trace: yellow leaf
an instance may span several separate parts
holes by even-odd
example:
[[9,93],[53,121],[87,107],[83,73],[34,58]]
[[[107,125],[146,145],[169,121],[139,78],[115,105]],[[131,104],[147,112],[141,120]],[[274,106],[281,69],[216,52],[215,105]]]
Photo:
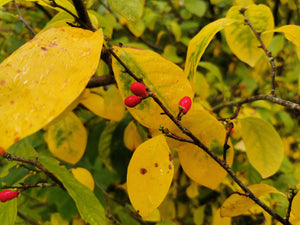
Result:
[[242,136],[246,149],[247,156],[251,164],[261,175],[264,178],[268,177],[276,173],[280,166],[283,159],[284,154],[284,150],[283,145],[281,138],[274,128],[271,124],[261,119],[253,117],[247,117],[238,121],[240,123],[241,127]]
[[159,135],[141,144],[135,151],[129,164],[127,174],[127,187],[130,200],[133,206],[142,217],[147,217],[159,206],[165,197],[169,189],[173,176],[174,171],[172,157],[169,148],[163,135]]
[[[55,0],[56,4],[63,7],[71,12],[76,15],[77,15],[77,13],[74,6],[69,2],[71,1],[65,0]],[[64,10],[58,7],[54,7],[53,4],[54,3],[50,0],[25,0],[27,1],[36,2],[41,5],[44,6],[45,6],[55,9],[59,11],[64,11]]]
[[51,217],[50,224],[53,225],[69,225],[68,221],[64,220],[60,215],[59,213],[54,213],[50,215],[52,216]]
[[190,198],[194,198],[198,196],[199,194],[199,185],[195,182],[191,181],[191,184],[187,187],[186,192],[187,196]]
[[254,4],[253,1],[254,0],[234,0],[234,1],[233,5],[248,6]]
[[276,32],[283,32],[286,38],[287,39],[292,42],[297,46],[297,53],[299,60],[300,58],[300,26],[294,25],[287,25],[280,27],[274,30]]
[[146,221],[153,222],[157,222],[161,220],[160,213],[160,211],[156,208],[148,217],[144,217],[143,220]]
[[11,1],[12,0],[0,0],[0,7],[1,7],[7,3]]
[[94,33],[90,31],[71,27],[66,27],[62,28],[52,28],[38,35],[20,48],[0,64],[0,150],[4,151],[15,142],[37,131],[46,125],[62,112],[78,97],[85,87],[88,81],[95,71],[99,61],[103,39],[102,31],[100,30]]
[[193,37],[193,39],[189,42],[185,66],[185,73],[187,77],[191,80],[192,80],[195,75],[197,68],[199,62],[204,52],[208,45],[211,41],[215,34],[221,30],[227,25],[233,23],[235,20],[230,19],[226,18],[222,18],[206,25],[197,35]]
[[90,171],[84,168],[78,167],[76,168],[72,168],[71,171],[73,175],[78,181],[86,186],[93,191],[94,189],[95,183],[92,174],[89,172]]
[[274,30],[276,32],[280,32],[284,33],[285,37],[290,41],[294,43],[296,46],[300,46],[300,26],[294,25],[286,25],[281,27],[280,27]]
[[[240,194],[234,193],[228,198],[226,200],[223,204],[221,208],[221,216],[226,217],[232,217],[249,213],[249,209],[255,204],[253,200],[246,196]],[[284,194],[280,192],[275,188],[266,184],[256,184],[248,187],[253,193],[258,198],[266,194],[273,193],[281,194],[284,195]]]
[[[234,23],[230,25],[225,27],[225,32],[226,40],[232,52],[242,61],[253,67],[260,58],[264,53],[262,49],[257,47],[261,45],[259,42],[250,28],[250,27],[244,24],[244,16],[240,12],[242,6],[233,6],[227,13],[226,18],[230,19],[234,19],[240,21],[240,23]],[[253,26],[258,33],[261,33],[268,30],[272,30],[274,27],[273,15],[269,7],[262,5],[251,5],[246,8],[246,15]],[[271,33],[267,33],[261,36],[263,43],[267,46],[271,42],[273,35],[272,31]]]
[[85,225],[85,223],[78,214],[73,218],[72,223],[72,225]]
[[299,219],[300,219],[300,213],[299,215],[300,209],[300,192],[298,189],[298,192],[294,198],[292,204],[292,206],[291,211],[293,215]]
[[[227,174],[225,170],[211,158],[202,150],[198,147],[192,144],[170,140],[168,140],[171,148],[179,151],[179,158],[183,169],[189,177],[201,185],[214,189],[220,184]],[[224,126],[205,110],[195,110],[191,109],[189,113],[183,117],[182,121],[183,125],[196,135],[200,140],[218,156],[221,158],[223,157],[223,145],[225,140],[226,132]],[[230,142],[228,143],[231,147],[227,151],[227,163],[231,166],[233,159],[233,150]],[[178,129],[169,129],[173,132],[181,136]]]
[[214,214],[213,218],[213,222],[212,225],[231,225],[231,218],[226,217],[222,217],[220,214],[220,209],[218,209]]
[[127,126],[125,129],[124,134],[124,143],[127,148],[133,151],[143,142],[141,136],[138,131],[136,123],[133,121],[131,121]]
[[[171,112],[175,115],[178,113],[178,104],[181,98],[188,96],[193,97],[193,93],[189,82],[186,78],[181,68],[152,51],[128,47],[115,47],[114,51],[135,75],[142,79],[147,86],[152,90]],[[145,127],[157,129],[162,125],[168,127],[172,122],[167,116],[161,115],[162,109],[154,102],[152,98],[146,98],[139,105],[134,108],[128,108],[129,111],[139,123],[145,126]],[[128,74],[124,72],[124,68],[113,58],[113,69],[115,76],[122,98],[124,99],[132,94],[130,90],[130,86],[135,81]]]
[[45,134],[45,138],[48,144],[49,149],[53,155],[60,159],[64,161],[72,164],[76,164],[81,158],[84,154],[87,142],[87,133],[85,128],[78,117],[74,113],[70,112],[66,117],[57,123],[50,126]]
[[92,112],[98,116],[107,119],[114,121],[119,121],[123,118],[125,110],[123,101],[122,100],[119,92],[115,86],[112,86],[108,91],[104,92],[104,93],[103,97],[95,93],[87,91],[80,103],[82,104]]

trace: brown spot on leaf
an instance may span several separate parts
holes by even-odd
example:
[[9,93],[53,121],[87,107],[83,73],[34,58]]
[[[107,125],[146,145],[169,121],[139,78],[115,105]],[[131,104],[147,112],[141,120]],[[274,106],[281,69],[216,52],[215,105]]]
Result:
[[10,104],[14,104],[15,102],[14,101],[10,101]]
[[58,46],[56,45],[58,44],[54,41],[55,42],[51,42],[49,45],[49,48],[54,47]]
[[141,168],[140,171],[141,174],[143,175],[147,173],[147,170],[145,168]]
[[140,211],[139,210],[136,211],[139,215]]
[[172,165],[170,163],[168,167],[171,171],[172,168]]
[[0,85],[3,85],[7,82],[5,80],[1,80],[0,83]]
[[172,162],[173,162],[173,158],[171,153],[169,153],[169,161]]
[[16,137],[14,141],[14,143],[18,142],[20,139],[20,137]]
[[158,167],[158,163],[155,163],[154,166],[157,167]]
[[45,47],[41,47],[41,48],[43,51],[47,51],[49,50]]

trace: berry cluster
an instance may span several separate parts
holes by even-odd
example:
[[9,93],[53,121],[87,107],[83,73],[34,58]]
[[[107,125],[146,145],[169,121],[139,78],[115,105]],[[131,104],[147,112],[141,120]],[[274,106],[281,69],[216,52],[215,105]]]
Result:
[[[148,96],[148,94],[145,85],[139,82],[136,82],[132,84],[130,88],[131,92],[135,95],[127,96],[129,97],[125,98],[124,102],[126,106],[132,108],[136,106],[141,103],[142,100]],[[186,96],[182,98],[179,103],[179,113],[177,117],[180,120],[182,116],[188,112],[191,106],[192,102],[191,98],[187,96]]]
[[1,192],[0,193],[0,200],[1,202],[5,202],[9,200],[11,200],[17,197],[18,197],[19,192],[17,191],[5,190]]
[[148,93],[147,93],[145,85],[139,82],[136,82],[132,84],[130,88],[131,91],[134,95],[127,97],[124,101],[125,105],[132,108],[141,103],[142,99],[143,98],[147,97]]

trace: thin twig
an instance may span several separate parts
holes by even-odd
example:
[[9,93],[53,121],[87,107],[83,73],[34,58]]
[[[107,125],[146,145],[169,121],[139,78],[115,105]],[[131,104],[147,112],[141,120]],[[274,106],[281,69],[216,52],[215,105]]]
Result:
[[241,108],[241,105],[237,105],[237,109],[235,111],[232,116],[225,118],[219,117],[218,120],[221,121],[225,121],[232,120],[236,118],[237,118],[238,115]]
[[55,183],[40,183],[32,184],[20,183],[21,186],[4,186],[0,188],[1,189],[15,189],[26,190],[30,188],[43,188],[56,186],[59,184]]
[[280,105],[285,106],[286,108],[298,111],[300,111],[300,104],[278,98],[271,95],[261,94],[263,95],[258,95],[249,97],[241,100],[239,101],[231,101],[220,104],[212,108],[211,111],[215,112],[225,107],[232,106],[237,106],[237,107],[247,103],[249,103],[260,100],[264,100]]
[[192,144],[195,143],[191,140],[189,140],[179,136],[176,134],[170,131],[166,128],[162,128],[164,127],[160,128],[160,129],[165,136],[166,136],[173,139],[177,140],[181,142],[192,143]]
[[115,83],[114,77],[112,75],[108,74],[109,75],[96,76],[92,77],[89,81],[86,87],[87,88],[91,88],[104,86]]
[[31,27],[24,19],[21,12],[19,7],[15,0],[13,1],[15,6],[17,10],[19,15],[18,20],[20,21],[31,31],[33,35],[36,35],[36,33]]
[[223,147],[223,161],[226,162],[227,150],[231,147],[228,144],[229,139],[231,132],[233,128],[233,124],[231,121],[228,125],[227,123],[227,130],[225,140]]
[[24,220],[24,222],[28,223],[27,224],[33,225],[37,225],[41,224],[28,217],[19,212],[19,211],[18,209],[17,215]]
[[261,38],[261,34],[256,31],[256,30],[251,23],[246,15],[246,9],[244,8],[243,7],[240,11],[243,16],[244,16],[246,24],[248,25],[256,37],[260,44],[260,46],[263,50],[269,59],[271,65],[272,71],[271,73],[272,85],[271,95],[273,96],[275,95],[276,83],[275,79],[276,73],[276,66],[274,60],[274,58],[272,54],[266,47]]
[[76,15],[66,8],[58,4],[57,4],[55,0],[52,0],[53,4],[53,6],[59,8],[63,10],[72,16],[77,23],[80,24],[81,28],[93,31],[97,30],[92,26],[91,26],[88,24],[81,18]]
[[288,208],[286,214],[286,219],[285,217],[286,222],[289,222],[291,210],[292,204],[294,198],[297,193],[297,190],[293,189],[288,190],[290,191],[289,195],[290,194],[288,199],[289,203]]
[[113,201],[127,209],[133,218],[137,220],[143,224],[146,224],[139,214],[138,214],[130,209],[130,208],[127,207],[126,204],[117,199],[116,199],[108,193],[96,182],[95,183],[96,188],[98,188],[105,196],[107,198]]
[[33,160],[17,156],[15,156],[7,152],[6,151],[3,155],[3,158],[5,158],[9,160],[16,161],[33,165],[34,166],[41,170],[43,172],[56,183],[62,188],[64,189],[64,187],[62,183],[56,178],[54,174],[53,174],[48,170],[39,162],[37,160]]

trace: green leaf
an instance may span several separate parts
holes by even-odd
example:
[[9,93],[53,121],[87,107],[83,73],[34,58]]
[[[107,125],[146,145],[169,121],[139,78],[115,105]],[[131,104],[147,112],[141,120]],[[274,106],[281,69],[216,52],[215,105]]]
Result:
[[4,203],[0,203],[0,217],[1,225],[10,225],[15,224],[15,223],[17,216],[17,198],[16,198],[14,199],[13,199]]
[[16,143],[10,147],[7,151],[13,155],[30,159],[35,159],[38,155],[37,153],[30,143],[29,139],[27,138],[24,139]]
[[[225,27],[225,32],[226,40],[232,52],[242,61],[253,67],[260,58],[264,53],[262,49],[257,47],[261,45],[248,25],[244,25],[244,16],[240,12],[242,6],[232,6],[225,17],[229,19],[234,19],[240,21],[240,23],[235,23]],[[250,5],[246,10],[245,14],[256,31],[256,32],[261,33],[268,30],[272,30],[274,27],[273,15],[269,7],[265,5]],[[265,46],[268,46],[272,39],[274,33],[268,33],[261,36],[261,38]]]
[[102,162],[110,172],[114,172],[114,169],[112,165],[111,157],[112,138],[113,138],[114,132],[118,124],[119,123],[113,122],[111,122],[106,126],[101,134],[99,141],[98,147],[99,155],[100,159]]
[[169,221],[162,221],[158,223],[155,224],[158,225],[176,225],[176,223]]
[[166,47],[165,45],[164,51],[162,55],[162,56],[166,58],[174,63],[180,63],[184,60],[182,58],[177,55],[177,48],[175,46],[171,45],[167,45]]
[[129,23],[128,25],[128,29],[135,35],[133,36],[139,37],[143,34],[145,29],[146,29],[144,22],[142,20],[138,20],[135,24]]
[[102,206],[92,191],[84,185],[77,181],[73,176],[64,166],[60,166],[58,161],[50,157],[44,156],[39,156],[39,162],[47,169],[57,177],[63,184],[69,194],[75,202],[79,212],[82,218],[88,223],[92,225],[101,225],[106,224],[105,212]]
[[202,17],[204,15],[207,8],[207,6],[205,2],[200,0],[185,0],[184,3],[185,6],[187,10],[193,14],[199,16],[197,17]]
[[145,0],[108,0],[109,5],[116,11],[132,23],[136,23],[141,17],[143,13],[144,6]]
[[198,64],[204,52],[208,45],[211,41],[215,34],[221,30],[227,25],[232,23],[236,20],[229,19],[227,18],[224,18],[217,20],[207,25],[189,42],[186,60],[185,67],[185,73],[190,80],[193,80],[194,75],[195,75]]
[[284,154],[284,149],[283,144],[281,138],[271,124],[261,119],[253,117],[247,117],[238,121],[241,125],[242,137],[246,147],[246,151],[249,161],[254,168],[265,178],[270,176],[277,172],[280,167]]

